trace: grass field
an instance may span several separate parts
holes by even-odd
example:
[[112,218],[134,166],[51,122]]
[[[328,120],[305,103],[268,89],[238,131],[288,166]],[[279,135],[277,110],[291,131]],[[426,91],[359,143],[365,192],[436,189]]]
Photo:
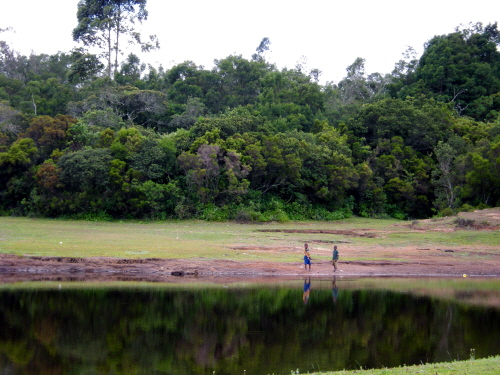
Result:
[[[244,251],[245,246],[253,246],[261,248],[281,246],[288,247],[296,247],[299,252],[304,242],[317,241],[344,243],[361,247],[384,247],[388,249],[412,245],[421,247],[474,246],[496,247],[500,242],[499,231],[476,231],[472,230],[456,231],[416,231],[408,227],[410,223],[393,220],[354,218],[333,222],[299,222],[256,224],[240,224],[232,222],[219,223],[200,221],[169,221],[154,223],[128,222],[97,222],[45,219],[0,217],[0,252],[21,255],[89,257],[93,256],[139,258],[159,257],[164,258],[231,258],[235,252],[230,250],[240,247],[244,249],[239,251],[238,260],[252,260],[256,259],[288,262],[298,260],[295,254],[279,254],[261,251],[257,254]],[[262,232],[261,229],[284,230],[333,230],[377,233],[376,238],[371,238],[338,234],[306,233]],[[364,259],[373,259],[368,254]]]
[[371,370],[362,370],[342,371],[315,373],[318,375],[349,375],[353,374],[360,375],[413,375],[415,374],[422,375],[491,375],[500,374],[500,356],[496,356],[491,358],[463,361],[459,361],[444,363],[427,364],[415,366],[404,366],[396,368],[392,368]]

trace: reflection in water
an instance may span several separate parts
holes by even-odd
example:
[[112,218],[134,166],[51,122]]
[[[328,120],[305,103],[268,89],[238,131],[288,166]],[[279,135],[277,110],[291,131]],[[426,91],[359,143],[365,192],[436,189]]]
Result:
[[445,316],[445,325],[442,330],[440,341],[438,347],[438,351],[442,353],[444,353],[449,350],[449,341],[450,331],[452,327],[453,315],[453,306],[449,305],[447,308]]
[[309,276],[308,278],[304,278],[303,295],[303,299],[304,305],[308,305],[307,304],[309,300],[311,289],[311,279]]
[[337,302],[337,298],[339,298],[339,289],[337,285],[337,277],[333,276],[332,285],[332,289],[333,303],[335,303]]
[[336,284],[336,276],[334,276],[332,282],[332,290],[333,302],[336,303],[338,298],[338,288]]
[[[304,282],[304,288],[248,288],[169,290],[154,287],[138,290],[124,289],[36,290],[0,291],[0,374],[61,374],[74,373],[97,374],[213,374],[260,374],[288,374],[298,368],[301,373],[364,367],[370,368],[470,358],[470,349],[475,348],[478,359],[500,353],[500,311],[492,308],[474,308],[465,305],[428,298],[419,298],[403,293],[380,291],[344,289],[340,280],[325,281],[324,289],[317,280],[311,297],[311,282],[308,277]],[[337,284],[342,288],[340,299]],[[309,293],[306,306],[304,294]]]

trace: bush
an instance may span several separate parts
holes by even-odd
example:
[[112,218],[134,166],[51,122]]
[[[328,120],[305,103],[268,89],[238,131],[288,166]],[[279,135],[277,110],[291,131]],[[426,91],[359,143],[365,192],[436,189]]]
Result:
[[310,218],[310,210],[311,210],[309,206],[304,204],[300,204],[299,202],[292,202],[289,204],[285,205],[284,209],[288,215],[291,220],[306,220]]
[[[224,212],[228,213],[228,219],[234,220],[240,222],[268,222],[272,221],[285,222],[292,220],[313,220],[332,221],[347,218],[352,216],[352,205],[350,199],[343,208],[333,211],[331,211],[320,205],[313,205],[303,200],[300,202],[297,201],[286,203],[281,199],[275,196],[271,196],[264,199],[255,201],[251,200],[237,205],[232,204],[224,208]],[[205,210],[202,218],[206,219],[207,212]]]
[[219,222],[223,221],[227,221],[229,217],[229,211],[227,207],[217,207],[217,206],[210,204],[212,205],[206,205],[202,210],[201,219],[208,221],[215,221]]
[[285,204],[284,209],[290,219],[295,220],[314,220],[331,221],[344,219],[352,216],[352,210],[349,205],[339,210],[331,211],[322,206],[314,206],[310,204],[300,204],[297,202],[293,202],[286,205]]
[[440,211],[438,216],[443,217],[449,216],[453,216],[455,214],[453,210],[450,208],[448,207]]
[[490,206],[484,203],[479,203],[476,207],[476,209],[480,210],[490,208]]
[[266,211],[260,215],[259,220],[259,221],[266,222],[274,221],[283,222],[281,223],[290,221],[290,219],[285,211],[281,209],[277,209],[270,211]]
[[255,222],[260,221],[261,214],[252,207],[250,207],[240,206],[239,208],[238,206],[230,216],[230,218],[239,222]]
[[471,212],[475,210],[476,209],[472,206],[468,204],[464,204],[460,207],[459,212]]
[[193,208],[191,205],[184,203],[186,202],[182,202],[177,204],[174,210],[176,216],[180,219],[186,219],[194,217]]
[[67,216],[60,216],[60,218],[66,218],[76,220],[92,221],[97,222],[105,222],[112,221],[113,217],[107,213],[103,211],[99,211],[97,212],[84,212],[71,215]]
[[457,218],[454,222],[458,227],[463,228],[471,228],[475,226],[475,220],[462,218]]
[[385,209],[386,209],[387,214],[391,217],[396,219],[403,220],[407,219],[407,213],[406,213],[398,206],[394,204],[387,204]]

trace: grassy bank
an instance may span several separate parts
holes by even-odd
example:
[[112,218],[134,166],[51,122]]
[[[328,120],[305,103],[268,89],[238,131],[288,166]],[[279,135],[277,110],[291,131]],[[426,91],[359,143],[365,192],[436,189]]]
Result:
[[458,374],[463,375],[491,375],[500,373],[500,356],[491,357],[483,359],[463,361],[458,361],[446,363],[427,364],[415,366],[405,366],[396,368],[369,370],[363,370],[341,371],[315,373],[318,375],[348,375],[352,374],[361,375],[408,375],[412,374],[427,375],[454,375]]
[[[100,256],[138,258],[160,257],[165,258],[188,258],[197,257],[248,260],[296,261],[300,254],[303,242],[313,242],[315,248],[330,249],[333,243],[367,249],[366,256],[362,259],[377,259],[377,255],[370,253],[370,249],[383,247],[389,250],[407,246],[416,246],[424,248],[470,247],[498,248],[498,231],[461,230],[457,231],[435,231],[432,226],[440,224],[430,222],[411,227],[410,222],[377,219],[355,218],[332,222],[299,222],[256,224],[240,224],[232,222],[219,223],[200,221],[169,221],[154,223],[128,222],[97,222],[62,220],[0,217],[0,253],[9,253],[21,255],[54,256],[73,256],[77,257]],[[297,248],[297,254],[289,251],[278,254],[274,252],[266,252],[266,247]],[[346,232],[337,234],[317,233],[303,233],[315,230],[333,230]],[[270,230],[300,230],[300,233],[274,232],[263,232],[262,229]],[[348,231],[356,231],[358,235],[348,235]],[[359,234],[369,234],[374,236],[364,236]]]

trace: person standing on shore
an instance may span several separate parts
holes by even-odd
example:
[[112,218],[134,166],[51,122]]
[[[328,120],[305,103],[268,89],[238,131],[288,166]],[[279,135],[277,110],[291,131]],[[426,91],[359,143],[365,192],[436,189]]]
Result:
[[309,266],[309,271],[311,271],[311,260],[309,248],[307,243],[305,243],[304,248],[304,264],[305,270],[307,270],[307,266]]
[[337,247],[335,244],[332,256],[332,264],[334,267],[334,272],[338,271],[337,270],[337,262],[339,258],[339,253],[337,249]]

